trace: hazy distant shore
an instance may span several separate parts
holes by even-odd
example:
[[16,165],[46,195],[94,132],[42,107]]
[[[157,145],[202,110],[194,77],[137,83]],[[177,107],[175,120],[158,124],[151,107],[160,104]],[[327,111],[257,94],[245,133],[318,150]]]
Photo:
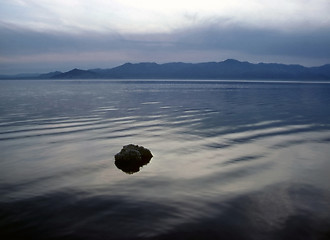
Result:
[[117,67],[106,69],[91,69],[87,70],[75,69],[65,72],[56,71],[42,74],[38,73],[32,74],[0,75],[0,79],[200,79],[236,80],[240,79],[251,80],[303,80],[330,80],[330,64],[317,67],[306,67],[299,65],[289,65],[274,63],[261,63],[255,64],[247,62],[242,62],[231,59],[221,62],[189,63],[176,62],[170,63],[160,64],[148,62],[135,64],[127,63]]

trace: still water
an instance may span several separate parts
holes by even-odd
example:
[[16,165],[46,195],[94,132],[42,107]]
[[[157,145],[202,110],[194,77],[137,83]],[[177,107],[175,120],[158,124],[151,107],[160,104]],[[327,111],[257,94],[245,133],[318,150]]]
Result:
[[[287,82],[163,81],[113,81],[87,80],[37,81],[0,81],[0,239],[7,239],[227,239],[330,239],[330,83]],[[117,168],[113,157],[126,145],[131,143],[146,147],[152,152],[153,158],[136,172],[129,174]]]

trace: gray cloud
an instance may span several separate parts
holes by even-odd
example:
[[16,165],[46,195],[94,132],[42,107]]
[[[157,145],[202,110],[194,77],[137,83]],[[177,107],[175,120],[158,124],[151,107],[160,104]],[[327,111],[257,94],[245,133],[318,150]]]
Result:
[[[119,64],[123,61],[137,62],[142,61],[154,61],[158,62],[171,61],[219,61],[224,57],[232,57],[240,60],[263,61],[271,62],[280,59],[302,59],[296,63],[311,65],[330,62],[330,32],[323,28],[291,31],[285,31],[254,28],[244,28],[236,26],[219,27],[215,24],[178,29],[168,33],[128,34],[89,32],[72,33],[58,32],[40,32],[22,28],[1,26],[0,29],[0,71],[5,71],[10,63],[24,66],[24,61],[32,68],[33,62],[41,68],[40,64],[58,66],[62,55],[63,61],[69,66],[76,66],[80,63],[84,66],[95,66],[105,61],[114,64]],[[229,56],[231,52],[234,56]]]
[[215,26],[210,26],[181,31],[173,35],[178,35],[178,41],[181,45],[182,48],[213,49],[213,50],[220,49],[233,50],[245,53],[263,55],[282,55],[300,57],[325,58],[330,59],[330,33],[327,29],[314,29],[306,31],[279,31],[263,29],[257,29],[236,27],[224,28],[218,28]]

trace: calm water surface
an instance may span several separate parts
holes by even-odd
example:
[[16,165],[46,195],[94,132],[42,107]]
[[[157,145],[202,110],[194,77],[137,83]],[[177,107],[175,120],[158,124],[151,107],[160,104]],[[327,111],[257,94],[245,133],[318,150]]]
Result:
[[[261,82],[183,81],[65,81],[0,81],[0,239],[205,239],[330,239],[330,84],[294,82],[288,83]],[[141,145],[150,149],[154,157],[135,174],[127,174],[114,165],[114,155],[129,143]]]

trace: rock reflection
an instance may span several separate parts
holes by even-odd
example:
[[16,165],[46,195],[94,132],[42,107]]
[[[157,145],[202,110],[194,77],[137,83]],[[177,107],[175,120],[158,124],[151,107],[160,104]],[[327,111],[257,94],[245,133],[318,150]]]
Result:
[[128,174],[132,174],[138,172],[142,166],[148,164],[153,156],[149,149],[144,148],[144,147],[132,144],[130,144],[123,147],[120,152],[115,155],[115,164],[117,168]]

